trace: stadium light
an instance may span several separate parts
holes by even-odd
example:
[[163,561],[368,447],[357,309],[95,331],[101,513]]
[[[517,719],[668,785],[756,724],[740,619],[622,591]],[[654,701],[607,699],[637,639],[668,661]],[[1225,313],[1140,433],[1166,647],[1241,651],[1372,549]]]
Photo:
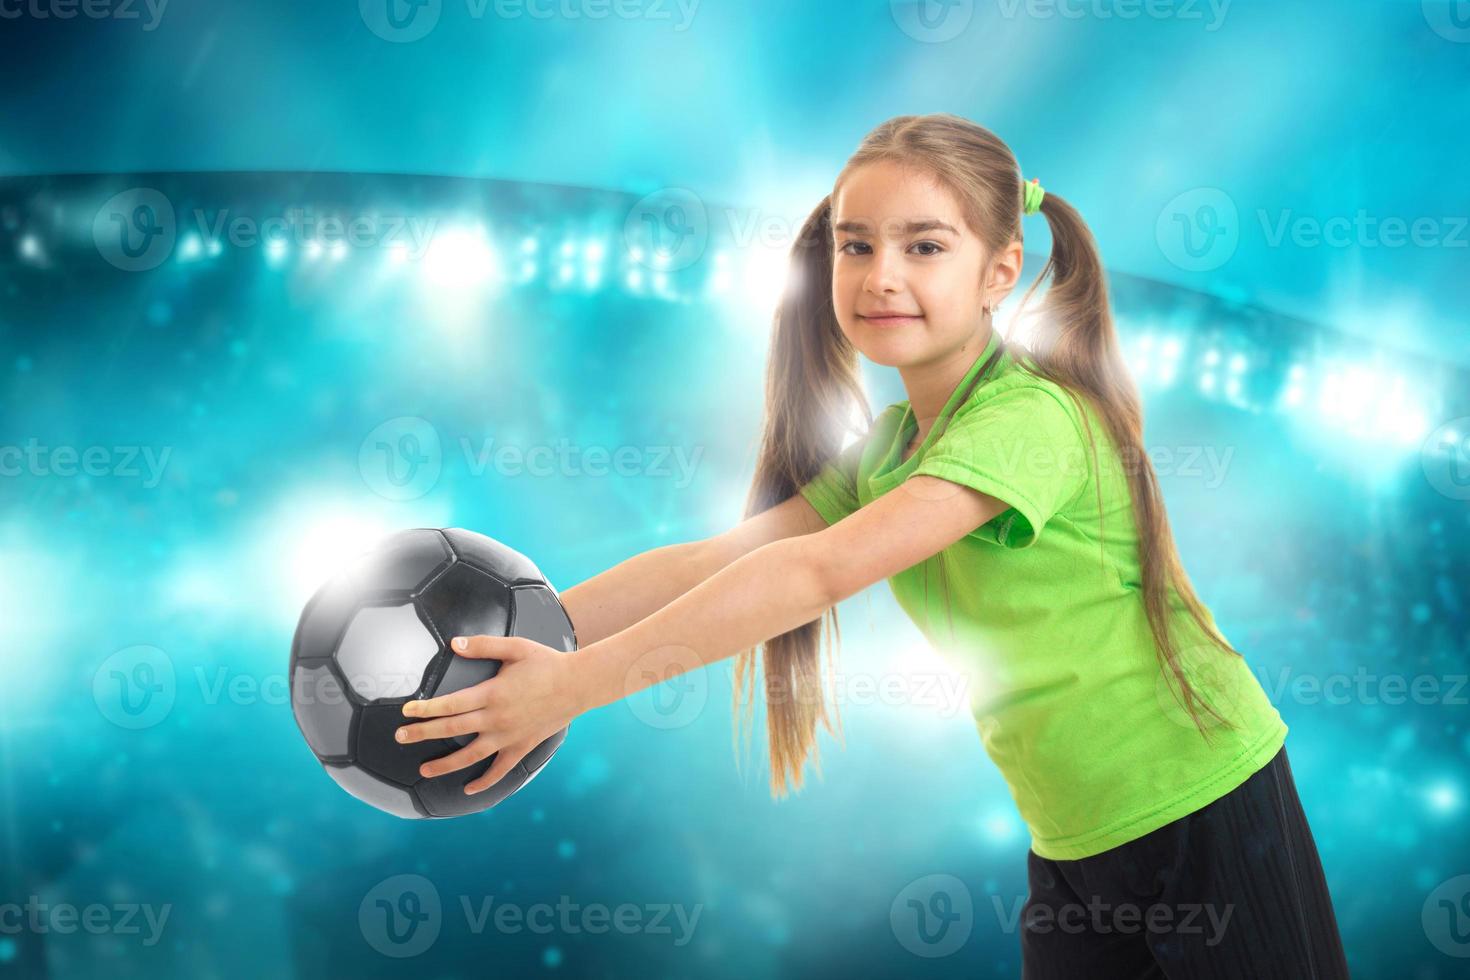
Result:
[[496,256],[483,229],[451,228],[436,235],[424,257],[422,273],[425,283],[438,289],[469,291],[482,286],[498,275]]

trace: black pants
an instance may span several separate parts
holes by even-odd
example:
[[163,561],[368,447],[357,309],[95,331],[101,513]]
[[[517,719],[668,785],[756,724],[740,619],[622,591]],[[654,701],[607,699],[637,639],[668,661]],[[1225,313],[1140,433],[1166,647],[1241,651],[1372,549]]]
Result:
[[1062,978],[1284,978],[1295,980],[1348,977],[1346,962],[1324,875],[1283,748],[1272,761],[1227,795],[1136,840],[1084,859],[1053,861],[1028,852],[1029,895],[1021,920],[1023,976],[1027,980]]

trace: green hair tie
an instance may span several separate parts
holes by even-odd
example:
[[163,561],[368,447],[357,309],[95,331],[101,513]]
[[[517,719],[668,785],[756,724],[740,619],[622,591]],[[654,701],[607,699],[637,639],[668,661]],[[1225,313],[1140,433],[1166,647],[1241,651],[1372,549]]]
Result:
[[1023,182],[1024,195],[1023,214],[1030,215],[1037,213],[1040,209],[1045,193],[1039,182],[1039,178],[1034,178],[1028,182]]

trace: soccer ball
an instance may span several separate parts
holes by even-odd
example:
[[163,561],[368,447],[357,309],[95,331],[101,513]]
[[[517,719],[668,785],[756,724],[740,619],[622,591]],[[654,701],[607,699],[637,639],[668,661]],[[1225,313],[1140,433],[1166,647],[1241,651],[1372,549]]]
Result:
[[416,720],[403,717],[400,707],[408,700],[444,695],[496,676],[501,661],[461,658],[449,648],[450,639],[463,635],[520,636],[569,653],[577,648],[574,629],[554,589],[528,558],[489,537],[459,528],[401,530],[353,561],[318,590],[304,609],[294,635],[289,666],[294,717],[306,741],[326,772],[353,797],[404,819],[448,818],[489,809],[522,787],[538,774],[566,737],[567,727],[544,740],[495,785],[470,796],[462,788],[490,768],[495,754],[464,769],[430,778],[420,776],[419,766],[474,741],[476,734],[404,744],[395,741],[395,730]]

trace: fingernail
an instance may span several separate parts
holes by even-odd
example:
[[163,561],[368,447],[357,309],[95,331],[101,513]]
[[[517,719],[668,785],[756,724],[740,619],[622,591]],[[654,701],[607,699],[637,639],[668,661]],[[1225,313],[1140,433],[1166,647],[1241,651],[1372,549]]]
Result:
[[408,734],[405,730],[400,728],[395,735],[398,742],[406,742],[408,738]]
[[463,637],[456,637],[452,642],[453,647],[458,651],[464,651],[467,647],[467,640]]

